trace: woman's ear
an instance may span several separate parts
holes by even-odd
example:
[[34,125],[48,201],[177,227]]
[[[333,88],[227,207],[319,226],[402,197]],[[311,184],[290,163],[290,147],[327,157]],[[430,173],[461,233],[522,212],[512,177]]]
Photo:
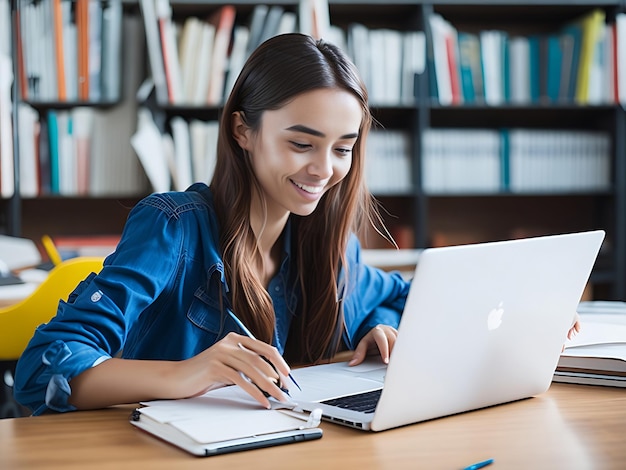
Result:
[[237,111],[232,113],[231,118],[231,124],[233,135],[234,140],[238,143],[240,147],[244,150],[251,151],[251,130],[247,125],[245,121],[245,114],[241,111]]

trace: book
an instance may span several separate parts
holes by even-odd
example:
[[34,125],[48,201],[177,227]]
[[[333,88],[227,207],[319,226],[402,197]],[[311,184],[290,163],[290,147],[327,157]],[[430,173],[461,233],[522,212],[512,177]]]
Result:
[[528,38],[529,69],[529,79],[530,99],[531,103],[538,103],[540,99],[541,66],[540,61],[540,44],[541,38],[537,35],[533,35]]
[[43,72],[40,76],[42,81],[41,86],[44,100],[58,100],[57,77],[56,70],[57,66],[55,50],[53,8],[52,2],[42,2],[43,24],[39,23],[39,30],[35,29],[35,37],[43,36],[43,46],[41,49],[41,56],[43,67]]
[[479,53],[478,49],[479,45],[475,34],[460,32],[458,33],[459,61],[459,77],[464,103],[474,103],[476,100],[476,91],[474,81],[472,62],[474,54]]
[[13,145],[12,134],[13,130],[11,113],[12,109],[11,100],[11,92],[13,81],[13,74],[11,57],[0,54],[0,196],[7,198],[12,196],[14,192],[14,177]]
[[19,156],[20,192],[21,196],[27,198],[36,197],[39,191],[38,180],[38,166],[36,150],[36,144],[35,129],[38,118],[38,114],[36,110],[27,104],[20,102],[18,105],[18,130],[20,147]]
[[299,0],[298,10],[299,16],[300,32],[311,36],[316,39],[327,39],[331,25],[330,20],[329,5],[328,0]]
[[263,32],[265,20],[269,10],[268,5],[262,4],[256,4],[250,16],[249,23],[249,37],[246,49],[246,56],[249,56],[260,44],[261,36]]
[[65,89],[66,97],[68,102],[74,102],[78,100],[78,64],[77,27],[74,20],[73,9],[74,2],[71,0],[62,0],[61,6],[62,10],[63,28],[63,38],[65,77]]
[[569,63],[569,70],[567,73],[567,88],[564,92],[567,101],[574,101],[578,82],[578,72],[581,54],[582,36],[582,31],[581,26],[575,23],[572,23],[563,27],[562,34],[568,44],[564,50],[564,54],[567,54],[565,63]]
[[613,104],[618,103],[618,93],[616,85],[616,76],[618,58],[615,54],[616,32],[615,22],[605,24],[605,37],[603,43],[603,61],[605,68],[604,70],[603,85],[605,89],[604,97],[607,104]]
[[74,177],[76,184],[73,193],[81,195],[87,195],[90,189],[91,157],[91,140],[93,132],[93,125],[95,112],[93,108],[87,107],[75,107],[71,112],[73,126],[73,130],[75,157],[75,173]]
[[509,65],[510,99],[511,103],[518,104],[529,104],[531,100],[530,91],[530,56],[529,41],[527,37],[519,36],[514,36],[510,38],[509,45],[510,67]]
[[0,55],[8,57],[11,57],[12,53],[11,42],[12,44],[12,33],[11,29],[12,23],[12,15],[11,4],[9,0],[0,0]]
[[445,38],[445,43],[447,58],[448,69],[450,78],[450,85],[452,96],[452,104],[457,105],[463,103],[463,96],[460,82],[458,52],[458,41],[456,29],[450,28],[448,33]]
[[175,28],[172,19],[172,11],[168,0],[157,0],[155,5],[157,21],[158,21],[163,61],[169,101],[172,104],[181,104],[184,100],[183,80],[181,76],[181,72]]
[[260,35],[259,44],[264,42],[268,39],[274,36],[278,33],[278,29],[284,12],[284,8],[279,5],[272,5],[269,9]]
[[22,100],[28,99],[28,88],[27,79],[25,71],[23,43],[22,36],[22,15],[19,9],[14,12],[15,18],[13,22],[14,28],[14,34],[12,35],[11,26],[11,11],[9,1],[5,1],[4,8],[0,3],[0,7],[5,13],[1,15],[5,19],[0,26],[0,30],[4,30],[6,35],[2,41],[5,45],[5,51],[1,54],[7,57],[12,57],[11,50],[12,37],[15,38],[14,44],[17,63],[16,66],[17,75],[16,79],[18,84],[19,93]]
[[85,101],[89,100],[90,90],[89,57],[90,38],[89,35],[89,0],[77,0],[76,5],[76,13],[77,36],[78,41],[77,48],[77,57],[78,63],[77,67],[78,75],[78,100]]
[[216,161],[217,147],[217,140],[219,125],[219,121],[201,121],[196,119],[192,119],[189,124],[189,130],[191,146],[191,157],[194,181],[210,183],[213,175]]
[[281,17],[276,34],[280,34],[293,33],[297,31],[297,16],[295,12],[288,11],[284,11]]
[[227,76],[225,88],[225,96],[228,96],[232,90],[237,79],[243,67],[248,56],[246,52],[250,34],[249,28],[244,25],[235,25],[233,32],[233,41],[230,58],[228,66]]
[[205,457],[244,450],[292,443],[321,438],[323,433],[319,426],[322,411],[318,409],[309,414],[295,411],[295,405],[290,405],[271,400],[272,410],[263,408],[238,386],[227,386],[210,391],[199,397],[174,400],[160,400],[145,402],[131,414],[130,423],[135,426],[192,454]]
[[189,128],[188,122],[180,116],[174,116],[170,122],[175,151],[175,162],[177,179],[174,190],[185,191],[194,181],[191,151]]
[[582,37],[580,53],[580,58],[577,77],[577,84],[575,96],[576,102],[580,104],[588,104],[589,98],[590,75],[593,64],[597,43],[600,38],[601,25],[604,24],[606,15],[604,10],[596,9],[581,18],[580,22],[582,33]]
[[358,70],[360,75],[368,90],[372,90],[372,65],[373,59],[371,53],[371,48],[370,31],[365,25],[358,23],[351,23],[348,28],[347,41],[349,54]]
[[57,96],[59,101],[65,101],[67,98],[66,90],[65,69],[64,46],[63,29],[63,17],[61,4],[61,0],[52,0],[53,18],[53,31],[56,62],[57,84]]
[[206,161],[204,163],[205,174],[201,175],[201,179],[198,181],[205,181],[208,185],[213,178],[217,159],[217,143],[219,132],[219,121],[210,121],[205,124],[206,143],[205,148],[206,152],[205,157]]
[[206,99],[206,104],[214,106],[220,104],[224,98],[225,76],[227,69],[232,33],[235,21],[236,13],[236,8],[232,5],[223,5],[209,17],[209,22],[215,26],[215,35],[211,60],[210,75],[208,82],[208,89]]
[[[387,94],[393,86],[391,77],[392,73],[388,65],[390,61],[388,55],[388,50],[386,44],[387,30],[383,29],[371,29],[369,32],[369,42],[371,58],[371,68],[369,92],[369,100],[377,105],[385,104],[389,104]],[[395,75],[395,70],[392,74]]]
[[486,105],[502,105],[506,100],[506,78],[503,72],[506,68],[505,63],[504,51],[508,42],[506,33],[498,30],[486,30],[480,32],[479,37],[481,49],[481,56],[484,74],[483,78],[484,82],[485,98]]
[[71,110],[58,110],[57,115],[58,159],[59,194],[65,196],[75,195],[77,186],[76,175],[76,154],[74,132],[74,124]]
[[88,36],[89,40],[88,53],[88,70],[89,82],[87,99],[93,102],[97,102],[101,100],[102,49],[102,20],[103,8],[99,1],[90,1],[88,7]]
[[626,60],[617,60],[617,57],[624,57],[626,54],[626,13],[616,13],[615,25],[614,56],[616,58],[615,65],[616,70],[615,75],[616,97],[618,102],[624,107],[626,108]]
[[50,194],[59,194],[59,133],[58,112],[55,110],[48,110],[47,115],[47,121],[49,145],[50,182]]
[[122,39],[123,23],[122,0],[110,0],[107,4],[103,6],[102,17],[102,28],[101,91],[103,101],[116,101],[120,99],[121,91],[122,63]]
[[582,330],[573,338],[567,341],[563,352],[560,357],[553,381],[562,382],[615,386],[620,387],[626,387],[626,302],[594,301],[580,302],[578,310]]
[[215,26],[206,22],[202,22],[201,26],[200,41],[199,49],[196,57],[197,63],[196,67],[197,71],[197,76],[194,81],[194,88],[191,94],[191,103],[195,105],[204,105],[206,101],[211,70],[212,55],[215,38]]
[[403,32],[396,30],[385,28],[382,31],[382,42],[384,54],[384,64],[386,73],[383,80],[385,85],[383,93],[379,94],[382,99],[379,103],[383,103],[389,105],[395,105],[401,102],[402,92],[402,74],[403,52]]
[[416,85],[417,76],[424,73],[426,60],[426,50],[425,35],[423,31],[408,31],[403,33],[402,37],[403,45],[402,49],[401,80],[401,101],[406,104],[414,104],[419,92]]
[[572,34],[564,33],[559,33],[559,42],[561,50],[561,65],[559,89],[559,100],[566,103],[569,99],[569,94],[570,82],[572,79],[572,66],[574,58],[573,56],[574,52],[574,38]]
[[50,152],[48,128],[48,120],[46,116],[41,116],[39,122],[39,130],[37,139],[38,159],[38,195],[47,195],[51,194],[51,181]]
[[555,103],[559,101],[561,84],[562,64],[563,59],[559,35],[551,34],[546,37],[547,45],[547,66],[545,70],[546,76],[546,89],[547,97],[550,102]]
[[159,30],[156,12],[155,0],[141,0],[139,2],[143,20],[146,38],[151,76],[155,86],[157,102],[162,104],[169,103],[168,91],[163,60]]
[[589,77],[587,97],[587,104],[597,105],[614,102],[609,100],[609,86],[607,80],[609,69],[607,62],[607,24],[603,21],[598,24],[598,28],[591,62],[589,70]]
[[453,103],[453,95],[448,56],[447,36],[449,36],[453,28],[451,24],[438,14],[431,14],[428,19],[430,35],[429,41],[431,45],[433,62],[434,70],[437,93],[436,97],[441,105],[449,105]]
[[138,119],[137,130],[132,136],[130,140],[132,146],[148,178],[154,192],[163,192],[169,190],[171,186],[171,176],[162,142],[162,138],[150,112],[147,109],[141,108],[138,111]]
[[202,22],[198,17],[190,16],[184,21],[180,35],[179,46],[179,55],[182,86],[184,102],[188,103],[192,103],[196,84],[195,82],[198,76],[198,71],[197,67],[199,60],[197,52],[200,48],[202,37]]

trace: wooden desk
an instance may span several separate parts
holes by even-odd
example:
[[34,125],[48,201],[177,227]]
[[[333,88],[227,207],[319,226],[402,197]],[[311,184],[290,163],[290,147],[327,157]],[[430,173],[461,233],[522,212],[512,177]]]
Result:
[[131,407],[117,407],[103,410],[0,420],[0,469],[44,468],[184,469],[188,468],[271,469],[401,469],[405,468],[456,469],[489,458],[495,458],[495,463],[487,469],[626,469],[626,392],[622,389],[560,384],[554,384],[547,393],[535,398],[378,433],[368,433],[323,423],[324,436],[321,440],[206,458],[197,458],[146,434],[127,423]]

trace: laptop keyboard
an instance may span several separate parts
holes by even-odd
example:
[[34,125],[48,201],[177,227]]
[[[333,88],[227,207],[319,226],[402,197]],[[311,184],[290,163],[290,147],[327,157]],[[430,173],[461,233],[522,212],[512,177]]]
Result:
[[373,413],[380,398],[382,389],[378,389],[353,395],[351,395],[323,401],[321,403],[345,409],[367,413]]

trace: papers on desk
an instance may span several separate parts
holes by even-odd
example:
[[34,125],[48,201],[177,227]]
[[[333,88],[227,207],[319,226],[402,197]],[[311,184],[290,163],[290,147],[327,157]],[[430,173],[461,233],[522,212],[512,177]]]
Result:
[[321,418],[321,411],[317,410],[310,414],[293,411],[293,406],[287,406],[273,401],[273,409],[267,410],[263,408],[238,386],[229,386],[210,391],[199,397],[177,400],[160,400],[142,403],[143,407],[138,408],[133,414],[130,423],[195,455],[208,456],[250,449],[292,443],[321,438],[322,430],[318,428]]
[[42,261],[41,256],[35,244],[32,240],[23,238],[12,237],[4,235],[0,235],[0,260],[5,263],[8,270],[17,270],[38,265]]
[[626,387],[626,302],[613,302],[597,301],[595,302],[582,302],[578,309],[582,329],[578,335],[565,344],[565,349],[560,358],[554,377],[554,382],[561,382],[622,387]]

